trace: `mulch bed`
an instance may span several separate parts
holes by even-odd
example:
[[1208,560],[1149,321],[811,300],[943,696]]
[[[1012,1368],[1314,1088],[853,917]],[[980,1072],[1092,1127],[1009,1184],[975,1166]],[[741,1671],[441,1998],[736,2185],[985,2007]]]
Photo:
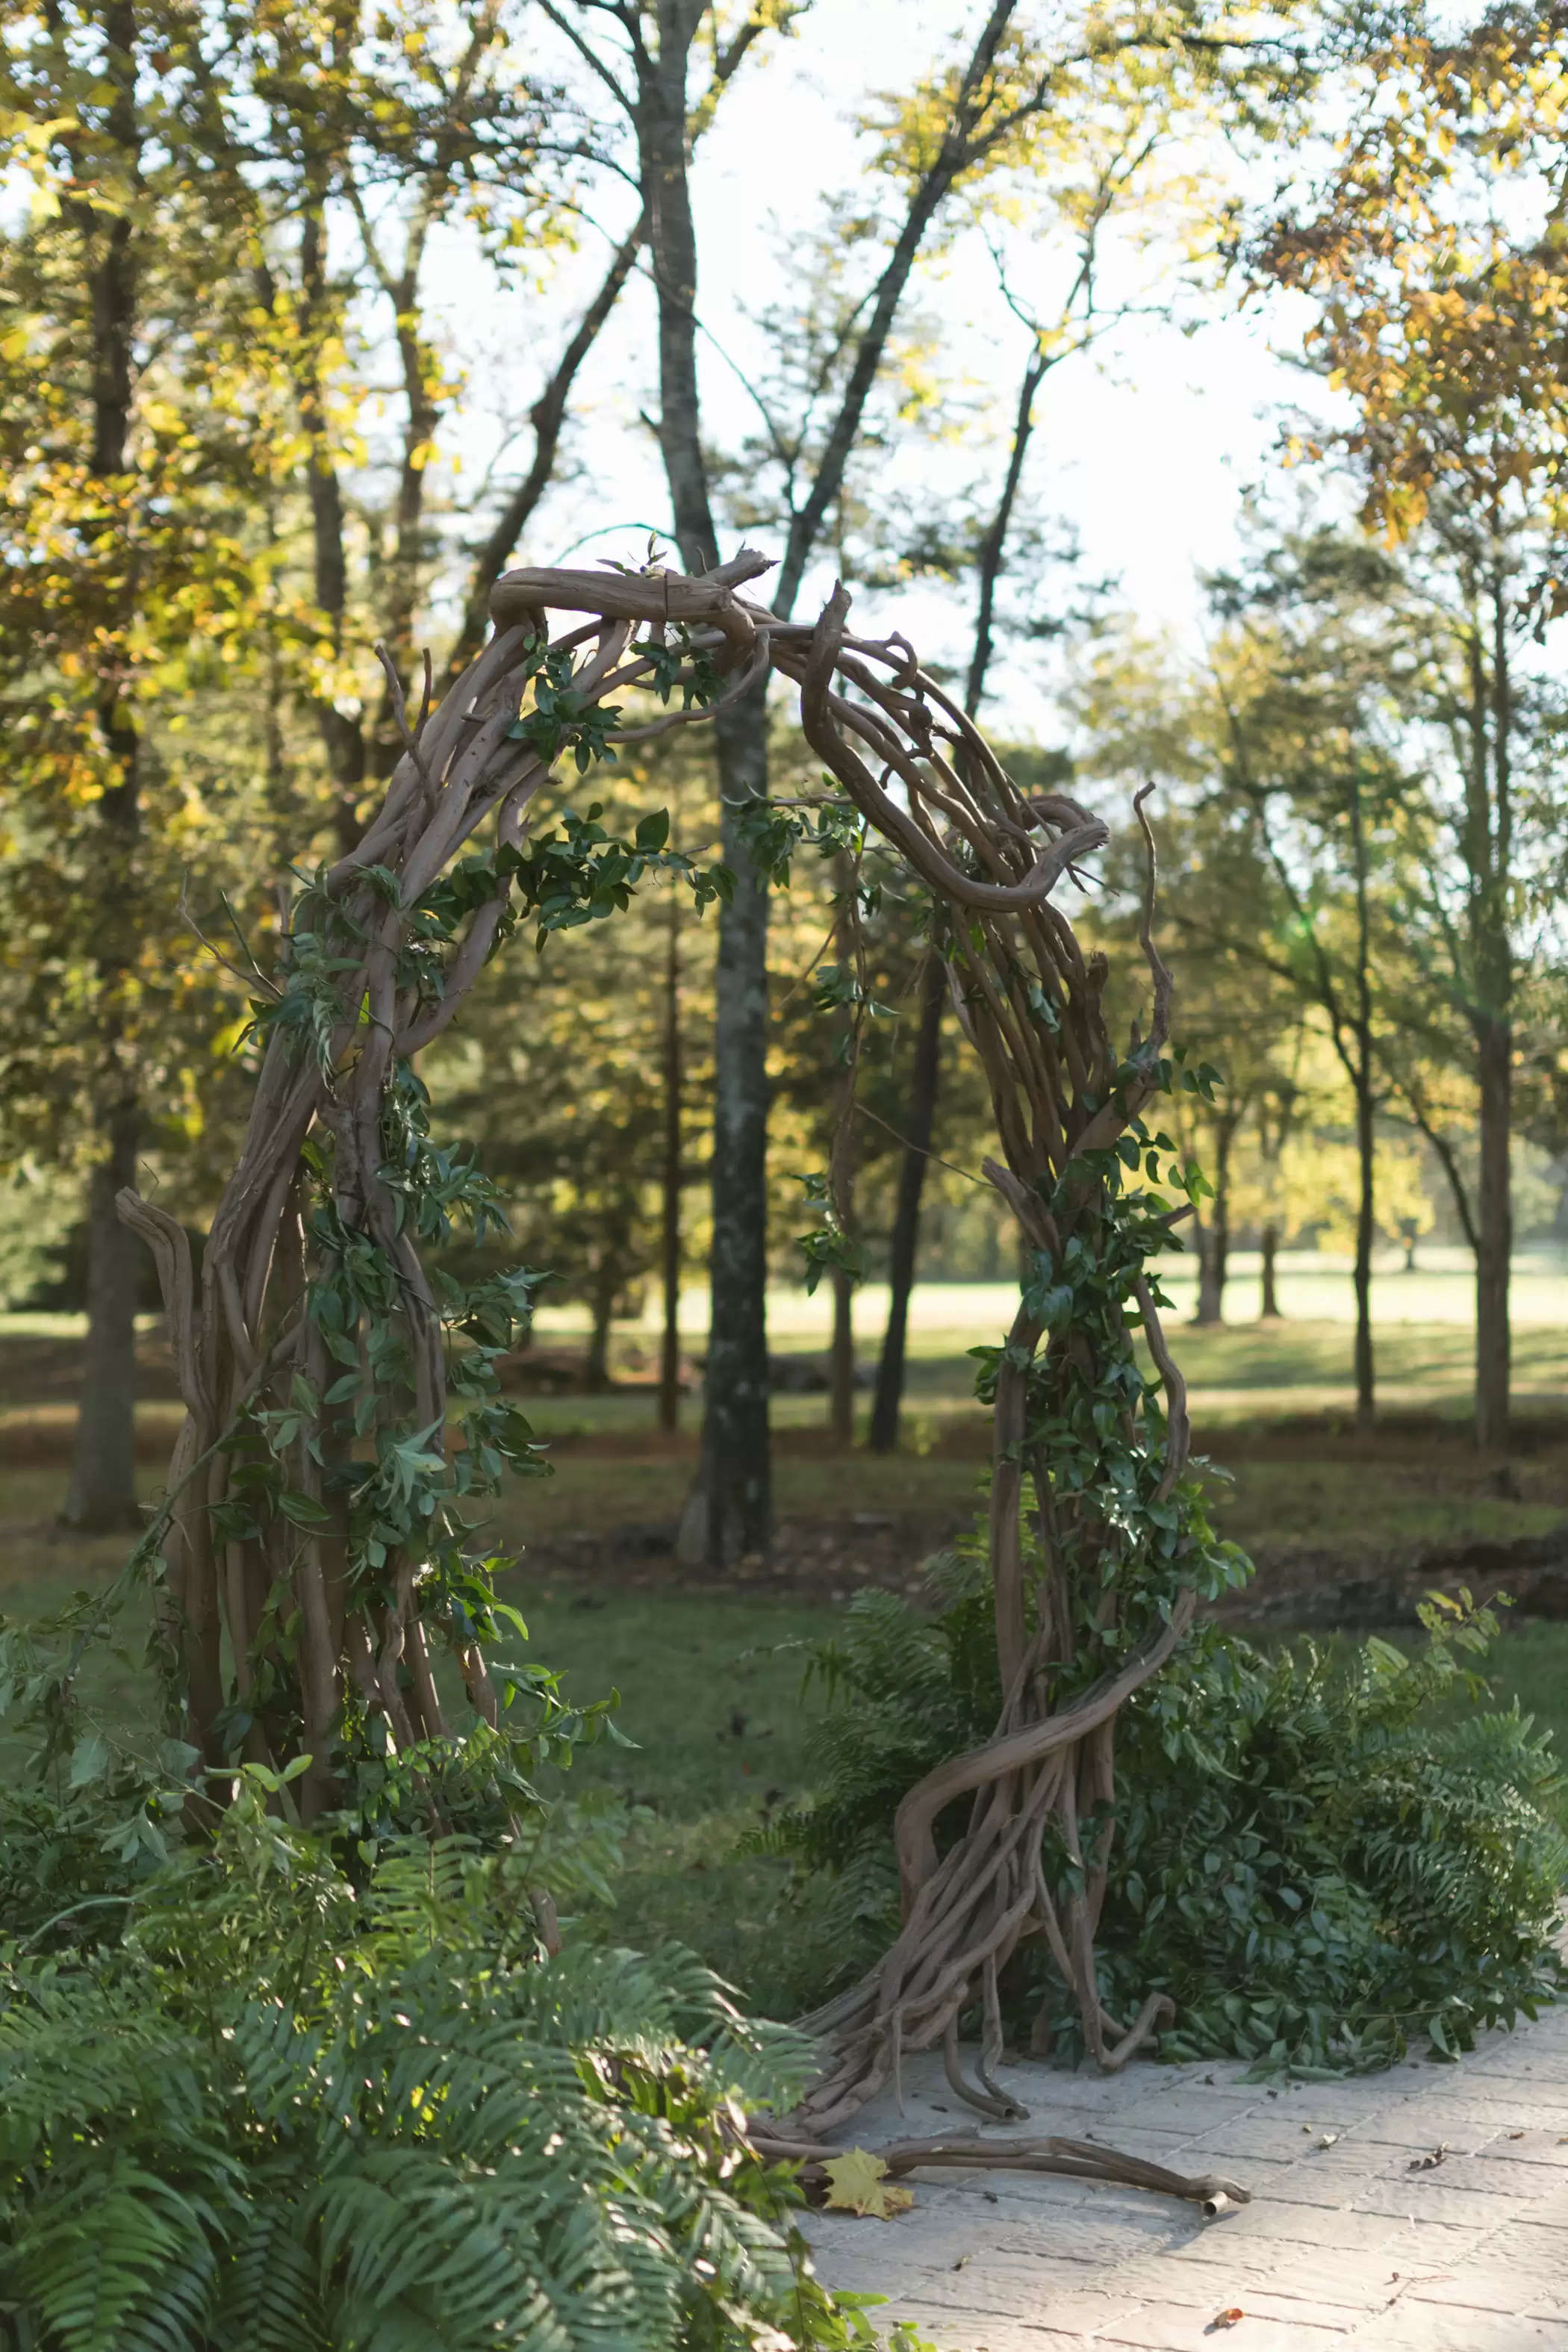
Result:
[[[526,1565],[531,1584],[556,1578],[577,1586],[764,1592],[807,1601],[839,1601],[871,1587],[916,1595],[924,1589],[923,1562],[966,1530],[969,1515],[853,1513],[783,1521],[768,1560],[742,1559],[725,1570],[683,1569],[676,1558],[674,1522],[641,1522],[530,1545]],[[1507,1594],[1516,1617],[1568,1620],[1568,1522],[1555,1530],[1506,1540],[1485,1539],[1378,1556],[1348,1576],[1343,1553],[1257,1550],[1254,1580],[1216,1606],[1213,1614],[1242,1630],[1359,1632],[1415,1624],[1418,1602],[1433,1589],[1454,1594],[1467,1589],[1479,1600]]]

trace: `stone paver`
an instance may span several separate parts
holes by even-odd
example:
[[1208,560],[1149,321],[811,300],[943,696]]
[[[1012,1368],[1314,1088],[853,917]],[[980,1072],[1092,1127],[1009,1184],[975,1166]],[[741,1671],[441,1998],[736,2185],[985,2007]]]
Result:
[[[819,2212],[806,2221],[819,2271],[830,2285],[886,2294],[879,2321],[910,2318],[944,2352],[1568,2352],[1568,2007],[1484,2042],[1459,2064],[1405,2063],[1380,2076],[1303,2085],[1247,2084],[1241,2064],[1137,2065],[1110,2081],[1024,2064],[1002,2070],[1005,2082],[1032,2111],[1029,2125],[980,2132],[986,2142],[1033,2131],[1101,2141],[1183,2172],[1226,2174],[1252,2190],[1252,2202],[1210,2222],[1185,2203],[1115,2187],[986,2170],[915,2176],[915,2207],[889,2223]],[[845,2143],[865,2146],[970,2127],[934,2057],[905,2062],[903,2116],[889,2094],[867,2108]],[[1216,2328],[1218,2315],[1238,2307],[1243,2320]]]

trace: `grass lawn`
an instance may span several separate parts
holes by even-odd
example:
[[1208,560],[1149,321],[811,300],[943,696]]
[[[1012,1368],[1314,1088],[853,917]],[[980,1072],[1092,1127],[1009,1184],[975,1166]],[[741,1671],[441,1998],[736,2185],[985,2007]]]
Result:
[[[580,1751],[571,1774],[556,1782],[563,1794],[610,1803],[625,1823],[625,1862],[613,1914],[582,1921],[581,1932],[641,1946],[673,1937],[689,1945],[765,2012],[795,2014],[815,1984],[814,1920],[787,1903],[787,1866],[740,1850],[746,1833],[810,1788],[809,1737],[821,1696],[802,1691],[806,1645],[832,1632],[845,1604],[756,1592],[628,1591],[534,1580],[524,1569],[507,1580],[528,1622],[532,1653],[564,1674],[569,1695],[586,1701],[619,1690],[617,1726],[633,1746],[606,1740]],[[1489,1664],[1495,1691],[1504,1703],[1515,1698],[1568,1749],[1568,1626],[1531,1622],[1506,1631]],[[150,1688],[137,1660],[141,1626],[130,1624],[123,1655],[99,1661],[85,1689],[90,1709],[119,1729],[151,1724]],[[120,1550],[110,1538],[91,1565],[76,1549],[16,1579],[0,1572],[0,1612],[15,1618],[58,1604],[75,1580],[100,1581]],[[21,1744],[0,1738],[0,1770],[20,1769]],[[13,1479],[5,1491],[8,1516],[18,1499]]]
[[[577,1790],[607,1790],[634,1807],[615,1916],[591,1930],[637,1944],[669,1935],[689,1945],[765,2011],[795,2014],[814,1990],[811,1917],[791,1913],[784,1864],[736,1851],[745,1834],[781,1801],[809,1790],[808,1735],[820,1702],[815,1689],[803,1699],[801,1643],[831,1633],[837,1612],[830,1606],[810,1610],[762,1596],[614,1594],[589,1610],[581,1596],[530,1597],[522,1579],[521,1602],[539,1654],[565,1673],[569,1690],[584,1698],[617,1686],[622,1702],[616,1722],[637,1749],[604,1743],[581,1753],[572,1779]],[[1499,1703],[1518,1702],[1568,1755],[1568,1626],[1531,1622],[1504,1633],[1488,1666]]]
[[[774,2013],[791,2012],[812,1982],[811,1924],[784,1906],[784,1865],[738,1851],[746,1832],[809,1787],[808,1741],[816,1700],[802,1700],[803,1645],[831,1631],[858,1575],[853,1530],[862,1521],[907,1530],[914,1562],[922,1528],[960,1524],[981,1504],[988,1437],[964,1349],[998,1334],[1012,1295],[999,1286],[962,1286],[918,1293],[906,1447],[888,1459],[829,1448],[822,1397],[777,1400],[776,1507],[795,1529],[835,1528],[835,1568],[787,1589],[690,1591],[668,1566],[632,1581],[588,1571],[594,1541],[621,1529],[666,1528],[677,1517],[695,1455],[695,1406],[675,1439],[658,1437],[647,1388],[527,1401],[555,1475],[516,1484],[497,1508],[497,1538],[523,1555],[508,1585],[528,1618],[533,1647],[584,1700],[618,1687],[627,1748],[605,1742],[581,1755],[569,1786],[625,1810],[626,1866],[614,1915],[590,1930],[636,1943],[679,1936]],[[1287,1269],[1301,1307],[1287,1323],[1173,1330],[1190,1384],[1200,1444],[1233,1474],[1219,1504],[1226,1530],[1274,1562],[1308,1555],[1351,1573],[1369,1560],[1468,1541],[1544,1533],[1568,1517],[1568,1428],[1526,1430],[1507,1469],[1474,1455],[1457,1423],[1464,1413],[1472,1333],[1452,1313],[1464,1285],[1456,1269],[1381,1276],[1378,1353],[1385,1431],[1371,1447],[1349,1435],[1351,1335],[1342,1275],[1321,1267]],[[125,1556],[126,1539],[67,1538],[56,1529],[74,1419],[71,1365],[80,1329],[68,1318],[31,1318],[26,1331],[0,1320],[0,1614],[13,1621],[52,1612],[75,1587],[100,1587]],[[1500,1696],[1518,1699],[1568,1747],[1568,1626],[1531,1621],[1506,1633],[1491,1663]],[[1559,1271],[1515,1278],[1521,1423],[1568,1399]],[[84,1688],[89,1706],[117,1727],[152,1719],[135,1624],[120,1655],[99,1658]],[[154,1396],[138,1412],[144,1493],[154,1496],[179,1412]],[[820,1349],[823,1332],[792,1310],[774,1318],[780,1349]],[[624,1370],[647,1336],[626,1327],[616,1336]],[[0,1772],[19,1768],[21,1745],[0,1733]],[[1421,1321],[1398,1320],[1388,1298],[1419,1307]]]

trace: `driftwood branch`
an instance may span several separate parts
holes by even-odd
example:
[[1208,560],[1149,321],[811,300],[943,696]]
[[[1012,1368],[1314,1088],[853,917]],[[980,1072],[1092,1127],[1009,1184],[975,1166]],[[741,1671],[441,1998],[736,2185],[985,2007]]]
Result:
[[[324,875],[327,920],[342,961],[329,1053],[313,1060],[283,1028],[271,1034],[240,1159],[215,1217],[197,1289],[175,1234],[144,1203],[124,1205],[158,1255],[187,1414],[167,1549],[189,1738],[211,1764],[222,1761],[225,1723],[277,1624],[276,1595],[292,1587],[303,1629],[295,1717],[258,1707],[249,1738],[273,1759],[306,1740],[314,1759],[300,1790],[307,1816],[334,1801],[324,1730],[347,1696],[379,1711],[395,1748],[444,1733],[430,1654],[451,1638],[474,1708],[493,1723],[494,1696],[471,1635],[426,1619],[421,1560],[405,1549],[372,1588],[354,1571],[341,1513],[300,1543],[288,1528],[219,1538],[231,1457],[216,1442],[244,1402],[321,1373],[320,1331],[301,1307],[310,1276],[301,1220],[301,1153],[313,1137],[331,1163],[334,1215],[395,1266],[416,1423],[442,1443],[447,1397],[439,1318],[381,1164],[383,1114],[401,1063],[457,1013],[497,934],[510,883],[470,916],[434,994],[408,978],[420,903],[477,836],[515,845],[549,770],[517,726],[542,644],[572,667],[573,707],[624,703],[667,679],[672,654],[698,692],[681,710],[626,710],[617,740],[702,720],[772,670],[797,688],[805,737],[847,798],[931,889],[945,918],[951,991],[990,1088],[1001,1154],[985,1167],[1037,1254],[1093,1251],[1108,1225],[1110,1196],[1091,1156],[1114,1146],[1160,1085],[1173,985],[1154,942],[1154,848],[1140,793],[1136,808],[1151,859],[1140,938],[1155,988],[1152,1033],[1124,1060],[1111,1046],[1103,1013],[1104,958],[1084,954],[1052,895],[1110,835],[1106,823],[1061,793],[1028,796],[903,637],[853,637],[842,587],[812,627],[786,623],[740,592],[770,570],[769,559],[744,549],[707,575],[521,569],[496,583],[491,640],[433,711],[429,665],[418,722],[410,725],[395,665],[383,654],[404,753],[364,837]],[[903,1925],[876,1970],[806,2023],[822,2038],[822,2074],[794,2122],[796,2147],[816,2147],[921,2049],[942,2049],[953,2084],[986,2116],[1021,2112],[999,2086],[1003,1974],[1026,1938],[1040,1937],[1078,2008],[1086,2048],[1109,2071],[1149,2042],[1170,2006],[1152,1993],[1130,2020],[1110,2016],[1100,1994],[1093,1944],[1106,1887],[1116,1716],[1172,1654],[1194,1612],[1190,1587],[1151,1602],[1114,1573],[1114,1534],[1091,1490],[1058,1494],[1036,1424],[1046,1403],[1095,1371],[1081,1334],[1051,1335],[1022,1307],[997,1376],[990,1544],[1002,1711],[989,1742],[929,1773],[898,1810]],[[1130,2180],[1182,2196],[1240,2195],[1230,2183],[1191,2182],[1086,2144],[1045,2140],[1005,2144],[909,2143],[898,2163],[1011,2162]],[[1188,1454],[1184,1394],[1145,1284],[1134,1295],[1168,1397],[1159,1494],[1170,1494]],[[959,2021],[978,2011],[983,2032],[976,2081],[957,2063]],[[1054,1898],[1041,1858],[1047,1837],[1071,1862],[1073,1894]],[[1104,1666],[1087,1689],[1079,1665],[1087,1642]],[[1033,1488],[1036,1553],[1024,1541],[1028,1489]]]
[[[1019,2171],[1132,2186],[1198,2204],[1210,2218],[1251,2201],[1251,2191],[1226,2177],[1214,2174],[1187,2176],[1091,2142],[1051,2136],[983,2141],[972,2134],[961,2133],[882,2145],[872,2151],[883,2163],[886,2178],[898,2179],[921,2170]],[[822,2191],[828,2183],[821,2146],[753,2125],[747,2135],[755,2151],[765,2158],[799,2163],[801,2181],[809,2193]]]

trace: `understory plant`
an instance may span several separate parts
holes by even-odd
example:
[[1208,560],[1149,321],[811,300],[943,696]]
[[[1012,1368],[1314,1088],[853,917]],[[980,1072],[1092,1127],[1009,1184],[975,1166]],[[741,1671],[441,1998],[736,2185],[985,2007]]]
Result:
[[[1494,1612],[1435,1593],[1422,1607],[1419,1643],[1298,1642],[1270,1654],[1210,1622],[1192,1633],[1164,1673],[1132,1697],[1121,1718],[1117,1800],[1099,1826],[1112,1833],[1098,1950],[1100,1994],[1112,2011],[1153,1990],[1169,1997],[1174,2016],[1157,2043],[1164,2058],[1237,2056],[1301,2074],[1381,2066],[1423,2035],[1441,2056],[1468,2049],[1481,2026],[1511,2022],[1562,1990],[1564,1972],[1552,1939],[1568,1876],[1568,1844],[1553,1811],[1563,1784],[1551,1739],[1517,1708],[1492,1706],[1478,1666],[1499,1630]],[[892,1819],[910,1782],[994,1723],[999,1704],[984,1552],[974,1545],[935,1562],[925,1608],[880,1591],[859,1595],[812,1663],[831,1700],[814,1738],[815,1801],[778,1817],[761,1841],[799,1865],[795,1899],[808,1901],[844,1978],[879,1950],[899,1914]],[[1037,2053],[1080,2053],[1077,2006],[1040,1948],[1025,1945],[1003,1983],[1007,2027]],[[1058,1840],[1043,1857],[1056,1899],[1070,1895],[1077,1864]],[[937,1826],[943,1851],[963,1833],[957,1806]]]
[[535,1919],[538,1860],[458,1836],[393,1839],[355,1884],[324,1836],[279,1819],[275,1775],[244,1766],[212,1843],[182,1847],[127,1892],[101,1896],[85,1938],[82,1912],[0,1947],[0,2341],[9,2352],[840,2352],[875,2341],[861,2302],[827,2296],[812,2276],[792,2215],[800,2200],[790,2173],[757,2160],[744,2137],[750,2111],[791,2101],[810,2070],[810,2052],[783,2029],[747,2023],[717,1980],[686,1954],[542,1948]]

